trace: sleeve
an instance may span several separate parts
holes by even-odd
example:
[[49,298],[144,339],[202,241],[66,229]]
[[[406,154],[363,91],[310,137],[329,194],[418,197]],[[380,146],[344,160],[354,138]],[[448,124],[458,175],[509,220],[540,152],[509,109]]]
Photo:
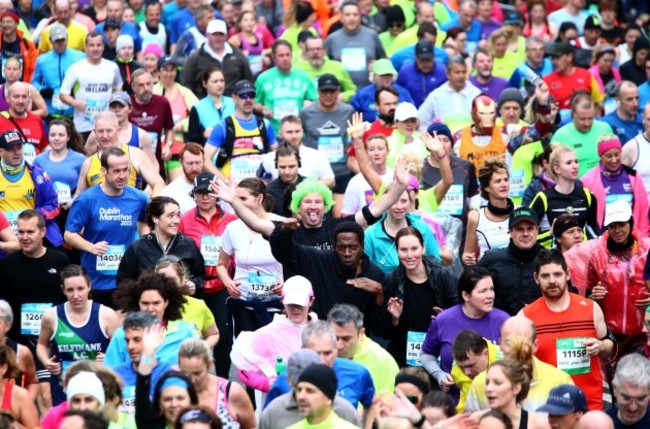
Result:
[[373,403],[373,399],[375,395],[375,388],[370,374],[367,368],[364,373],[363,382],[362,393],[360,397],[360,401],[363,406],[367,409],[371,407]]
[[338,75],[342,91],[342,97],[344,102],[349,102],[357,91],[357,87],[352,80],[349,74],[345,69],[341,68]]
[[138,191],[140,196],[141,196],[141,205],[139,214],[138,219],[139,222],[145,223],[146,221],[146,214],[148,203],[149,203],[148,198],[143,192]]
[[274,399],[284,394],[289,392],[291,389],[285,371],[279,375],[275,382],[269,391],[265,401],[262,409],[266,408]]
[[72,204],[67,221],[64,229],[73,233],[80,233],[88,223],[88,216],[90,212],[90,208],[86,202],[85,198],[82,197],[75,200]]
[[163,97],[165,101],[164,107],[165,115],[165,119],[163,128],[166,130],[170,130],[174,128],[174,123],[173,116],[171,108],[169,101],[165,98]]
[[439,261],[441,261],[440,254],[440,248],[433,234],[433,233],[429,227],[425,225],[426,230],[420,229],[421,232],[424,231],[423,237],[424,235],[426,254],[435,258]]
[[224,144],[225,140],[225,133],[226,135],[225,129],[223,123],[219,123],[213,128],[211,133],[206,143],[219,148]]
[[76,75],[77,66],[76,68],[77,62],[69,68],[65,74],[63,81],[60,88],[60,93],[70,95],[73,87],[77,79],[77,73]]
[[432,320],[425,336],[424,342],[422,346],[422,352],[428,354],[435,356],[439,356],[441,347],[439,331],[437,321],[436,319],[432,319]]
[[170,43],[175,44],[178,40],[180,36],[178,26],[179,28],[178,19],[173,19],[179,17],[179,15],[175,15],[170,24],[169,32],[170,36]]
[[191,279],[195,284],[197,288],[203,288],[203,282],[205,262],[203,256],[200,251],[191,237],[187,236],[186,235],[185,240],[190,248],[193,255],[192,262],[190,269],[191,273]]
[[272,145],[276,143],[276,139],[275,132],[273,127],[267,119],[264,119],[265,128],[269,145]]
[[233,225],[231,222],[225,229],[221,237],[221,248],[224,252],[230,256],[232,256],[234,252],[234,245],[231,237]]
[[150,398],[151,380],[151,375],[143,376],[138,373],[136,378],[135,401],[135,418],[137,427],[153,429],[159,428],[159,426],[152,402]]
[[123,80],[122,79],[121,74],[118,67],[116,63],[113,63],[114,67],[114,75],[113,88],[122,88],[124,84]]
[[476,377],[472,382],[468,392],[465,404],[465,411],[470,413],[483,410],[489,408],[489,404],[486,397],[485,392],[485,382],[484,377],[480,377],[483,383],[479,383],[479,377]]
[[601,226],[598,222],[597,216],[597,205],[598,203],[595,196],[589,191],[591,203],[588,209],[586,225],[585,229],[589,238],[591,239],[596,238],[602,234]]
[[138,241],[134,241],[126,250],[119,264],[117,276],[118,282],[129,279],[133,280],[137,279],[139,274],[138,265],[138,261],[137,252],[136,248],[138,244]]
[[58,201],[58,197],[54,187],[53,183],[47,175],[37,171],[35,183],[38,183],[40,178],[42,182],[40,185],[36,184],[36,192],[37,192],[35,205],[35,210],[39,211],[44,217],[47,220],[53,220],[60,214],[60,207]]
[[238,53],[237,51],[237,56],[241,62],[242,64],[242,79],[245,80],[253,81],[254,79],[251,69],[250,64],[246,56],[240,51]]
[[[293,234],[290,232],[282,232],[282,224],[278,222],[274,230],[269,238],[269,241],[273,256],[277,261],[281,263],[283,267],[292,267],[294,264],[294,255],[295,249],[293,243]],[[223,245],[223,239],[222,241],[222,247]]]
[[603,103],[605,97],[603,93],[601,91],[596,81],[594,76],[590,76],[591,83],[590,81],[591,89],[591,95],[594,101],[594,102],[599,104]]
[[475,166],[470,163],[468,169],[468,191],[467,193],[468,197],[473,197],[480,194],[480,190],[477,178],[476,177],[476,173]]
[[195,54],[199,51],[195,49],[194,54],[190,54],[185,62],[181,71],[181,84],[185,87],[196,93],[196,89],[197,66],[198,57]]
[[255,371],[241,370],[237,370],[237,374],[242,382],[247,386],[253,389],[262,391],[263,392],[268,392],[270,388],[269,381],[270,383],[270,379],[260,373]]
[[421,105],[418,110],[418,118],[420,121],[420,129],[425,130],[434,118],[434,100],[432,96],[433,93],[430,93]]
[[204,134],[205,130],[200,121],[196,107],[191,107],[189,115],[189,123],[187,135],[187,142],[193,142],[198,143],[205,146],[206,140],[203,134]]

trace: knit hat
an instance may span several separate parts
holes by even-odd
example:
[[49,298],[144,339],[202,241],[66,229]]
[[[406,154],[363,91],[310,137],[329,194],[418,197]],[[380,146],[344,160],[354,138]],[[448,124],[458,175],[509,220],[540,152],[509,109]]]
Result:
[[163,51],[161,47],[158,43],[154,42],[150,42],[152,43],[147,44],[143,51],[143,55],[152,54],[156,55],[156,56],[159,60],[163,55]]
[[315,364],[319,364],[321,362],[318,353],[310,349],[300,349],[289,356],[287,363],[287,377],[291,383],[295,383],[300,377],[303,371],[308,367]]
[[454,139],[452,134],[449,128],[446,124],[439,122],[435,122],[437,123],[432,123],[428,128],[427,130],[429,134],[433,135],[435,131],[435,133],[448,137],[452,144],[453,146],[454,142]]
[[507,88],[501,92],[498,99],[497,110],[500,110],[503,104],[509,101],[513,101],[517,102],[520,106],[523,111],[525,103],[523,97],[521,93],[518,89],[512,88]]
[[332,400],[333,400],[336,395],[338,382],[337,377],[333,370],[328,366],[321,364],[314,364],[303,370],[298,379],[298,383],[305,382],[310,383],[317,387],[325,396]]
[[70,404],[74,396],[80,394],[85,394],[93,397],[100,403],[100,407],[103,407],[105,403],[105,392],[101,381],[94,373],[88,372],[81,372],[70,379],[66,388],[67,400],[69,404]]
[[116,51],[118,51],[122,48],[128,46],[134,47],[134,43],[133,38],[129,35],[123,34],[118,37],[116,43]]
[[399,5],[392,5],[385,10],[386,23],[389,25],[392,23],[400,23],[404,24],[406,20],[404,13],[402,9]]
[[599,157],[606,153],[608,151],[612,149],[621,149],[622,147],[621,143],[619,139],[611,139],[599,142],[597,146],[598,152]]

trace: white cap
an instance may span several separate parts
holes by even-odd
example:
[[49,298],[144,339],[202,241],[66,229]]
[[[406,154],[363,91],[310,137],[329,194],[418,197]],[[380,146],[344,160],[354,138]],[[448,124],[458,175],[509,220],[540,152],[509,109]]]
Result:
[[206,33],[207,34],[211,34],[218,33],[227,34],[227,27],[225,21],[221,20],[215,20],[217,19],[210,21],[207,26]]
[[616,201],[606,206],[606,210],[604,222],[604,226],[607,227],[612,223],[621,222],[628,222],[632,217],[632,211],[631,206],[628,202],[624,201]]
[[395,111],[394,117],[396,121],[402,122],[412,118],[418,119],[418,113],[417,108],[412,104],[407,102],[399,103]]
[[283,287],[283,305],[293,304],[305,307],[308,306],[313,296],[313,289],[310,281],[305,277],[297,275],[290,278],[285,281]]
[[101,381],[94,373],[88,372],[81,372],[70,379],[66,388],[67,400],[69,404],[75,395],[80,394],[85,394],[94,397],[99,403],[102,408],[105,403],[105,392]]

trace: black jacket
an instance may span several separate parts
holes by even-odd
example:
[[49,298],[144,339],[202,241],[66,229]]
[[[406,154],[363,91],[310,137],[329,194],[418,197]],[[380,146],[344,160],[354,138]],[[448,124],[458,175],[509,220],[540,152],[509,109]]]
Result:
[[[136,280],[141,273],[147,269],[154,269],[158,261],[164,256],[163,250],[158,243],[155,234],[151,233],[142,237],[128,247],[120,263],[118,271],[118,282],[127,279],[131,279]],[[167,255],[172,255],[177,257],[182,261],[189,273],[189,280],[195,283],[197,288],[203,288],[204,262],[203,257],[193,240],[183,234],[178,233],[172,243]]]
[[535,283],[533,275],[535,268],[534,260],[541,247],[536,245],[537,253],[526,258],[517,258],[509,247],[488,250],[478,262],[478,266],[487,269],[492,275],[495,291],[495,299],[494,306],[512,315],[516,315],[523,307],[541,297],[539,286]]

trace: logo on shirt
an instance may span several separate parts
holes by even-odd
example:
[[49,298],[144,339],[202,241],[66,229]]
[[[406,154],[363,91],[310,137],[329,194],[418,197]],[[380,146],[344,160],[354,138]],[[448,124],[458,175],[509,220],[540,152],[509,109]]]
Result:
[[57,272],[58,271],[54,268],[51,268],[46,271],[50,274],[56,274]]
[[99,208],[99,221],[115,221],[120,222],[120,226],[132,226],[133,224],[132,215],[121,214],[120,208],[112,207],[110,208]]
[[323,136],[341,135],[340,134],[341,130],[339,126],[338,126],[334,123],[332,121],[328,120],[322,127],[318,128],[319,133]]

